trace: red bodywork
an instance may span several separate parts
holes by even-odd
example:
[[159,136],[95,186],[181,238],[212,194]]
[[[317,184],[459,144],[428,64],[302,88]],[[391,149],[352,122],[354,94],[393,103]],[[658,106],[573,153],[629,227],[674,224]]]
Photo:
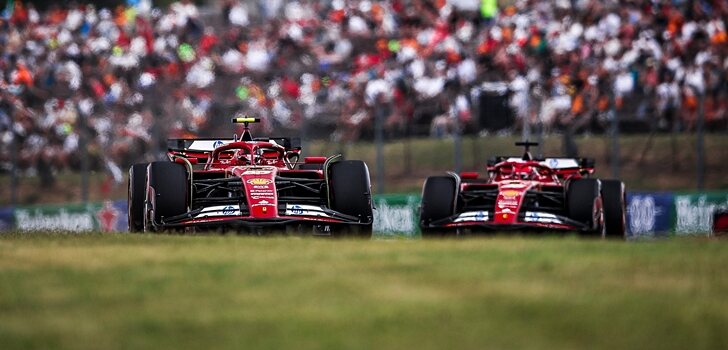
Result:
[[[187,166],[191,177],[191,197],[187,213],[156,224],[160,227],[216,226],[222,225],[256,227],[271,226],[283,226],[295,223],[320,224],[324,226],[330,224],[371,224],[371,222],[360,222],[359,218],[336,212],[328,207],[328,199],[321,189],[326,181],[325,171],[327,163],[339,157],[307,157],[299,163],[300,148],[281,145],[282,140],[290,144],[290,140],[280,138],[264,140],[191,140],[182,139],[168,141],[183,147],[171,147],[167,154],[171,161]],[[205,193],[203,189],[215,186],[222,188],[233,188],[226,191],[215,189]],[[288,197],[280,196],[288,191]],[[292,187],[287,190],[278,186]]]
[[713,227],[713,232],[720,235],[728,233],[728,209],[721,210],[717,210],[714,214]]

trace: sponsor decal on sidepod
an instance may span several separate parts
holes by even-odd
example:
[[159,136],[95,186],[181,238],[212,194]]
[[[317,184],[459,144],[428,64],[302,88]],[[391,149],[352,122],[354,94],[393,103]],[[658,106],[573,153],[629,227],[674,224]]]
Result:
[[255,185],[268,185],[272,183],[272,180],[264,178],[254,178],[246,181],[248,184]]

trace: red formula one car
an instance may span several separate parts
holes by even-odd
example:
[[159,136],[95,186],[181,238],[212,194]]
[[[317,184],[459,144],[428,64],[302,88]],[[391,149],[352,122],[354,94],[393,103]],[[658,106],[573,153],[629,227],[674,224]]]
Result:
[[625,185],[619,180],[603,180],[588,178],[594,171],[594,160],[578,158],[557,158],[533,159],[528,148],[538,144],[530,142],[517,142],[516,146],[525,146],[523,157],[497,157],[489,162],[487,168],[488,176],[481,178],[477,172],[428,177],[424,183],[420,211],[420,226],[423,236],[457,234],[493,230],[554,230],[573,231],[602,236],[625,237]]
[[261,233],[267,228],[290,232],[336,235],[347,234],[370,237],[373,223],[370,178],[366,163],[356,160],[342,160],[340,155],[328,157],[305,157],[303,162],[299,162],[301,147],[287,138],[252,138],[248,126],[259,118],[233,118],[233,123],[244,123],[242,136],[227,140],[203,139],[169,139],[168,160],[133,165],[129,170],[128,213],[129,230],[133,232],[169,229],[209,229],[234,230]]

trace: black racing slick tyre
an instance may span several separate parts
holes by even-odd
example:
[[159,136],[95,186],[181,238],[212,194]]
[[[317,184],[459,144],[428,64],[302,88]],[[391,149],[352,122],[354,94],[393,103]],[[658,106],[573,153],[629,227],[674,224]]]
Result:
[[146,189],[146,171],[148,163],[133,164],[129,169],[128,190],[128,224],[129,232],[141,232],[144,228],[144,212]]
[[600,181],[596,179],[579,179],[570,183],[567,192],[567,210],[570,218],[576,221],[587,225],[589,229],[585,231],[585,233],[605,236],[603,221],[603,214],[600,191]]
[[344,225],[334,230],[334,235],[344,236],[347,235],[365,238],[370,238],[372,234],[373,212],[370,177],[367,165],[363,161],[357,160],[346,160],[333,163],[328,168],[329,193],[331,208],[336,211],[359,218],[359,222],[366,224],[361,225]]
[[187,211],[189,192],[189,185],[187,175],[187,171],[183,165],[166,161],[151,162],[147,169],[147,194],[148,204],[145,214],[145,223],[149,229],[156,230],[158,224],[162,223],[163,219],[183,214]]
[[626,238],[626,220],[625,216],[626,200],[626,192],[624,183],[618,180],[601,180],[601,191],[604,210],[604,219],[607,237],[622,238]]
[[420,210],[420,225],[423,237],[434,236],[441,231],[428,226],[433,222],[452,216],[455,212],[457,191],[457,183],[455,178],[451,176],[431,176],[426,179],[423,186],[422,199]]

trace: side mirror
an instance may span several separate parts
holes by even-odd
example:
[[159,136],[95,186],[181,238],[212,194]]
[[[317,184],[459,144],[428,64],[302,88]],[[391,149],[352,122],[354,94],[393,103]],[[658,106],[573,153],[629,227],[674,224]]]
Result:
[[293,138],[291,138],[290,141],[291,149],[297,150],[301,150],[302,146],[301,145],[301,139],[297,137]]

